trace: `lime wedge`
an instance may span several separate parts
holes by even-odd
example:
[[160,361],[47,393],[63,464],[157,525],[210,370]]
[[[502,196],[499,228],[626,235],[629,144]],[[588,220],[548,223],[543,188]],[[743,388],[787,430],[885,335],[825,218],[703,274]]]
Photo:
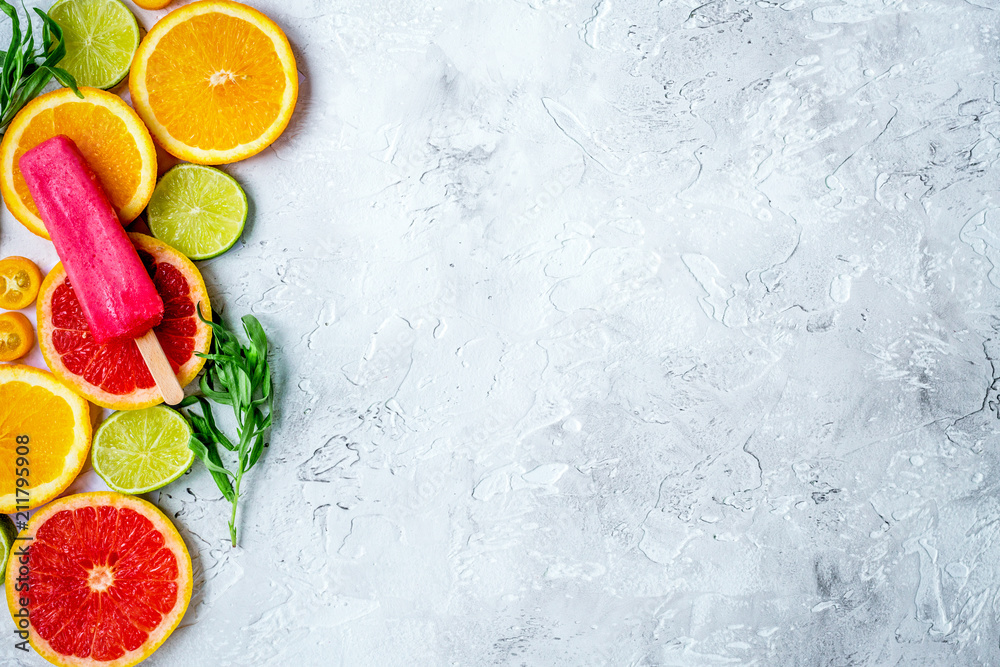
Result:
[[194,452],[188,447],[192,432],[185,418],[175,411],[163,405],[140,410],[116,412],[103,423],[94,435],[91,454],[93,468],[113,490],[134,495],[145,493],[162,487],[175,480],[188,470],[193,463]]
[[5,565],[9,557],[14,538],[17,533],[13,522],[6,514],[0,514],[0,576],[3,576]]
[[49,9],[48,14],[63,30],[66,47],[66,56],[57,64],[75,77],[78,85],[109,89],[121,82],[129,72],[133,56],[140,42],[139,26],[133,14],[120,0],[59,0]]
[[192,164],[180,164],[169,170],[157,183],[147,210],[147,223],[154,236],[194,260],[208,259],[219,255],[231,248],[241,236],[246,221],[248,208],[246,195],[235,179],[215,168]]

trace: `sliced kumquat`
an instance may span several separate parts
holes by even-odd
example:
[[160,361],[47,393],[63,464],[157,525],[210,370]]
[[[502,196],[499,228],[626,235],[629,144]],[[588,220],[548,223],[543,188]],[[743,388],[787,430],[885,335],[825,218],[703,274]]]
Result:
[[136,5],[143,9],[154,10],[162,9],[169,5],[172,0],[133,0]]
[[34,331],[30,320],[21,313],[12,312],[0,314],[0,361],[8,362],[20,359],[28,354],[34,345],[35,339]]
[[0,260],[0,308],[8,310],[20,310],[32,304],[36,299],[42,279],[39,269],[31,260],[18,256],[11,256]]

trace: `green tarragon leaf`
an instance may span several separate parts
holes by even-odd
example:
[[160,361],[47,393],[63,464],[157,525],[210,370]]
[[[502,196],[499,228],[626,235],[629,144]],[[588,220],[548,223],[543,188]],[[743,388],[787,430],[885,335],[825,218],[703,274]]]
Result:
[[78,97],[82,97],[73,76],[57,66],[66,54],[66,50],[62,29],[42,10],[35,8],[35,12],[42,22],[41,48],[36,52],[36,43],[30,14],[25,10],[23,29],[20,16],[15,7],[5,0],[0,0],[0,11],[7,16],[11,25],[11,38],[7,50],[1,52],[0,69],[0,134],[2,134],[21,108],[40,93],[52,79],[73,90]]
[[[229,525],[232,544],[236,546],[236,514],[242,478],[260,459],[267,444],[266,433],[272,423],[273,390],[268,355],[267,337],[259,321],[250,314],[241,319],[248,342],[245,346],[216,313],[210,321],[203,316],[199,303],[197,313],[199,318],[213,329],[213,343],[209,353],[198,355],[208,361],[200,382],[201,396],[188,397],[178,405],[189,408],[198,405],[199,413],[189,409],[186,413],[195,433],[189,446],[210,472],[220,490],[232,506]],[[237,439],[229,439],[216,424],[211,403],[230,406],[237,423]],[[220,449],[234,453],[237,459],[235,468],[227,469],[219,453]]]

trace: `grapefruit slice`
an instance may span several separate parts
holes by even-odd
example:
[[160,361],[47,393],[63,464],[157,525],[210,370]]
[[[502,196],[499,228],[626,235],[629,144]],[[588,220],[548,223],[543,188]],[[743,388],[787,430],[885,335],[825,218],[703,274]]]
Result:
[[[37,304],[38,340],[45,361],[54,374],[92,402],[103,407],[118,410],[142,409],[161,403],[162,399],[134,341],[118,340],[99,345],[93,339],[79,303],[63,267],[60,263],[46,277],[41,287]],[[206,362],[195,353],[208,353],[212,329],[197,318],[196,307],[200,302],[201,313],[208,319],[211,312],[210,300],[201,274],[191,261],[169,246],[149,236],[134,233],[129,235],[149,272],[165,306],[164,319],[154,331],[182,387],[191,382]]]
[[7,569],[6,588],[8,607],[17,625],[27,609],[28,622],[17,628],[28,633],[29,644],[50,663],[66,667],[130,667],[149,657],[177,627],[187,608],[192,592],[192,567],[189,553],[178,531],[154,505],[138,498],[109,491],[65,496],[45,506],[33,515],[16,545],[29,545],[27,556],[19,556],[16,546]]

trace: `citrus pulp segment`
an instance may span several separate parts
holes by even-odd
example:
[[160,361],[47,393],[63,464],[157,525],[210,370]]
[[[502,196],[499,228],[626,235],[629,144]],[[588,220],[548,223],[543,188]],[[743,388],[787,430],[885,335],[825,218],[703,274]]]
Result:
[[[37,304],[38,340],[42,354],[53,373],[97,405],[118,410],[140,409],[161,403],[162,398],[133,340],[113,340],[101,345],[94,342],[76,296],[61,264],[53,269],[43,282]],[[211,316],[211,306],[207,290],[200,273],[193,263],[176,250],[150,236],[129,234],[164,303],[164,315],[161,324],[153,329],[182,386],[192,382],[206,361],[195,353],[208,353],[212,329],[197,318],[197,306],[208,320]]]
[[0,365],[0,513],[11,513],[39,506],[58,496],[70,485],[84,465],[91,443],[92,430],[88,403],[48,372],[25,365]]
[[120,97],[99,89],[81,87],[82,100],[66,87],[38,97],[26,105],[14,118],[0,142],[0,192],[7,207],[16,219],[37,235],[49,238],[18,165],[18,161],[24,153],[46,140],[60,134],[67,136],[73,140],[97,176],[104,190],[123,223],[133,221],[145,207],[151,197],[156,178],[156,161],[154,145],[148,131],[134,111]]
[[30,546],[26,561],[27,590],[17,590],[20,568],[7,568],[6,585],[8,608],[15,619],[22,609],[27,609],[29,642],[39,654],[53,664],[68,667],[130,667],[148,658],[167,638],[180,622],[190,601],[192,589],[192,569],[189,553],[178,531],[155,506],[139,498],[111,492],[77,494],[58,499],[35,512],[21,535]]

